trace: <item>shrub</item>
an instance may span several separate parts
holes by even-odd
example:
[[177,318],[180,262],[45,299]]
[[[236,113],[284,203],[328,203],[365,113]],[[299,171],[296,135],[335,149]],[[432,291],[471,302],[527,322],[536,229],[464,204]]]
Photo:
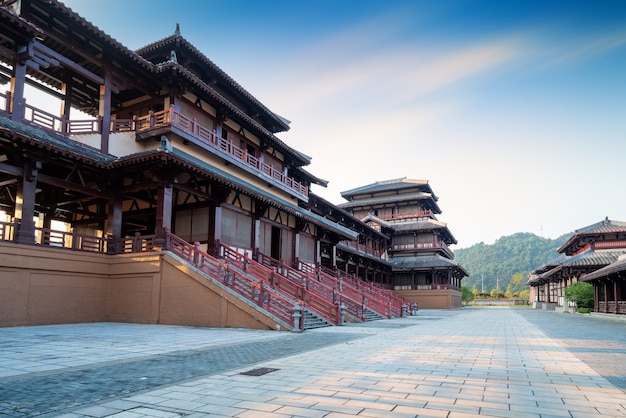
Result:
[[564,291],[565,298],[569,301],[575,302],[579,308],[592,308],[594,305],[594,289],[592,285],[588,283],[584,282],[577,282],[565,288]]
[[580,307],[581,308],[577,308],[577,312],[583,314],[588,314],[594,310],[592,308]]

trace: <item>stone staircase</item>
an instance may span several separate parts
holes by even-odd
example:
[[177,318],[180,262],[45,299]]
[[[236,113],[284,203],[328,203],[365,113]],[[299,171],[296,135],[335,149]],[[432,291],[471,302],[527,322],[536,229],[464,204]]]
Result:
[[317,328],[333,326],[333,324],[321,317],[316,314],[305,308],[302,313],[303,317],[304,326],[304,330]]
[[370,309],[366,308],[365,315],[365,320],[366,322],[378,320],[386,319],[385,317],[374,311]]

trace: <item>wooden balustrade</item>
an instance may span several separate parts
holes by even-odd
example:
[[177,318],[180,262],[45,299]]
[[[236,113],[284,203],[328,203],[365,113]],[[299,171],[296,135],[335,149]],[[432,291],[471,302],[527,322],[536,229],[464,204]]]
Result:
[[[240,161],[257,171],[284,185],[289,189],[301,195],[308,196],[308,187],[283,173],[272,166],[264,163],[258,158],[249,154],[243,149],[235,145],[230,141],[217,136],[215,132],[197,123],[196,119],[190,118],[174,110],[173,106],[156,112],[150,110],[149,114],[131,119],[112,119],[109,128],[111,133],[120,132],[138,132],[161,127],[174,126],[184,131],[213,149],[218,150]],[[86,120],[69,120],[64,117],[60,117],[30,105],[26,103],[24,121],[45,129],[67,136],[71,135],[102,134],[102,122],[101,118]],[[0,111],[10,112],[10,92],[0,95]]]
[[419,218],[428,217],[432,217],[432,210],[421,210],[413,212],[400,214],[396,213],[383,215],[379,215],[378,217],[383,220],[402,220]]

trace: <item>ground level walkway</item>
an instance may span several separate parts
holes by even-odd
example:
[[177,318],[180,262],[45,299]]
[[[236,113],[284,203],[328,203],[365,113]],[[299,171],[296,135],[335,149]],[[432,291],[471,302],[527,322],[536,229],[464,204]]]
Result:
[[240,417],[463,417],[480,416],[503,417],[626,417],[626,321],[518,308],[471,308],[450,311],[422,311],[415,317],[312,330],[299,334],[281,332],[105,323],[7,328],[0,328],[0,417],[202,417],[211,416]]

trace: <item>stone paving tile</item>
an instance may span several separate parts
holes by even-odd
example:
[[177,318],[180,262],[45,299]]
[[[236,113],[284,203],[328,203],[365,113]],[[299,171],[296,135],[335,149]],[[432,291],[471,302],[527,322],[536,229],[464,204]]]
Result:
[[[421,311],[418,317],[310,331],[301,334],[269,333],[270,337],[248,342],[224,339],[214,347],[190,333],[193,349],[166,341],[162,347],[152,340],[151,356],[146,348],[123,344],[128,356],[123,362],[117,349],[101,364],[86,364],[81,367],[6,378],[0,377],[0,391],[8,384],[27,380],[33,384],[31,396],[41,396],[50,386],[39,383],[49,377],[81,372],[76,379],[64,379],[64,411],[71,418],[88,416],[79,412],[116,412],[107,416],[150,417],[155,415],[196,417],[214,414],[245,417],[324,416],[445,416],[450,417],[483,416],[516,417],[549,416],[626,416],[626,393],[619,364],[605,379],[597,358],[604,358],[626,360],[625,322],[618,324],[570,315],[514,309],[469,309],[454,311]],[[128,363],[129,368],[152,365],[157,358],[162,362],[161,374],[167,374],[169,381],[151,386],[129,385],[127,375],[115,368],[118,362]],[[20,370],[62,357],[44,343],[44,356],[33,348],[6,358],[0,329],[0,372],[14,360],[20,363]],[[89,370],[97,370],[100,378],[109,379],[127,392],[118,393],[113,400],[97,400],[102,390],[89,385]],[[280,370],[261,376],[245,376],[238,374],[256,367],[269,367]],[[4,410],[0,393],[0,416],[23,416],[27,409]],[[209,351],[223,368],[218,370],[205,368]],[[603,341],[607,350],[587,337],[589,326],[595,328],[592,334]],[[81,359],[94,361],[88,340]],[[574,318],[579,329],[561,330]],[[186,367],[199,370],[190,377],[180,371]],[[68,402],[87,388],[95,392]],[[587,363],[580,361],[591,352],[595,359]],[[35,411],[31,416],[59,416]],[[91,340],[100,349],[96,334]],[[60,342],[59,353],[66,353]]]

